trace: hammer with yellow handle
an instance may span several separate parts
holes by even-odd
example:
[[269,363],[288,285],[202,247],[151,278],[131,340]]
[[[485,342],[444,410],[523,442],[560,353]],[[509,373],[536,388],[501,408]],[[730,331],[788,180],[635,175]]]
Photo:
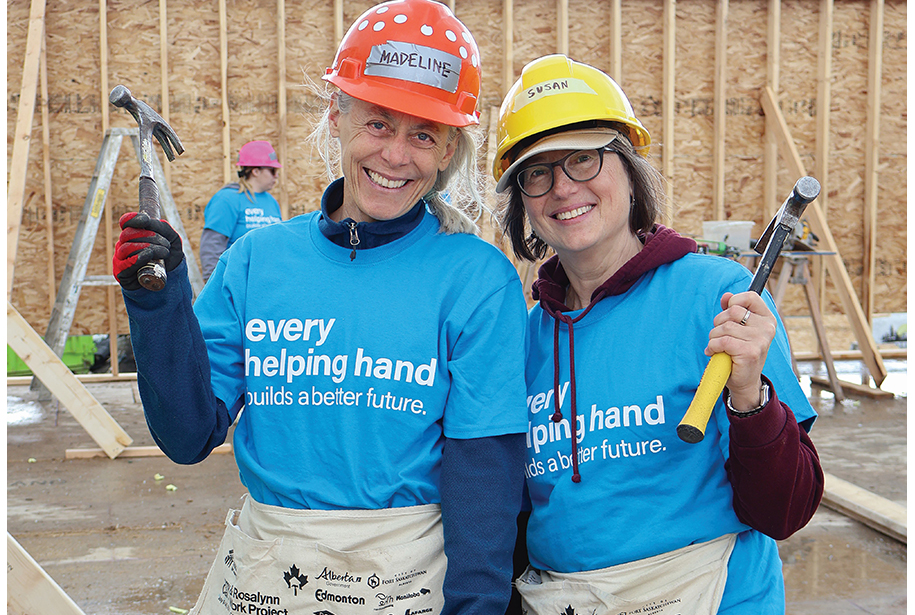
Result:
[[[758,267],[752,278],[749,291],[761,294],[777,259],[787,238],[792,234],[793,230],[808,204],[817,198],[820,191],[820,184],[814,177],[806,176],[798,180],[791,193],[767,227],[754,248],[762,257]],[[708,422],[714,407],[722,392],[730,376],[732,365],[731,357],[727,353],[719,352],[712,356],[699,383],[695,396],[686,413],[677,428],[677,434],[683,441],[694,444],[703,440]]]

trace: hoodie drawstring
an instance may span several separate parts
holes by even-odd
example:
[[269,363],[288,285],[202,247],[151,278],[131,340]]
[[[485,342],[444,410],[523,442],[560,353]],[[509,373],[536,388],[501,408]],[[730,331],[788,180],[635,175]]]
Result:
[[561,312],[554,314],[554,403],[555,411],[551,418],[557,424],[563,419],[559,403],[559,382],[560,378],[559,367],[559,339],[560,321],[566,323],[569,329],[570,396],[571,415],[570,420],[570,430],[572,445],[572,466],[573,470],[572,481],[578,483],[582,480],[578,469],[577,448],[577,420],[576,385],[574,351],[574,328],[573,323],[583,317],[589,311],[590,307],[577,318],[573,319]]
[[[570,309],[564,304],[570,282],[556,254],[540,267],[538,280],[533,283],[532,295],[546,313],[554,319],[554,385],[553,390],[555,411],[550,420],[558,424],[562,419],[558,392],[560,376],[559,347],[560,321],[566,323],[569,329],[569,346],[572,426],[577,427],[576,383],[574,353],[574,323],[581,321],[603,297],[623,295],[647,273],[667,263],[671,263],[696,250],[696,241],[685,237],[662,225],[656,224],[647,232],[640,232],[638,236],[645,248],[634,256],[593,292],[588,305],[574,320],[562,312]],[[573,482],[580,482],[581,477],[578,471],[577,438],[572,437]]]

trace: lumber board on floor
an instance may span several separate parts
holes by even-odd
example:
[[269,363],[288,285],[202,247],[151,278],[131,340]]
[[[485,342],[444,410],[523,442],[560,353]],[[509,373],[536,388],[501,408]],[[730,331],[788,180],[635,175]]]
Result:
[[66,365],[31,327],[8,300],[7,319],[7,343],[50,391],[66,408],[109,457],[114,458],[134,441],[123,429],[91,394],[82,383],[77,380]]
[[15,539],[8,531],[7,569],[8,573],[7,596],[8,612],[14,615],[31,615],[35,614],[48,615],[86,615],[79,607]]
[[[121,451],[118,457],[123,458],[152,457],[164,456],[164,453],[156,446],[134,446],[128,447]],[[66,449],[66,459],[84,459],[102,457],[108,456],[101,448],[91,448],[81,449]],[[233,451],[231,443],[225,443],[211,450],[211,454],[231,454]]]
[[882,497],[828,473],[824,473],[825,485],[822,505],[852,518],[907,545],[907,507]]
[[[863,360],[863,355],[860,350],[831,350],[833,360],[837,361],[852,360]],[[884,348],[878,351],[883,359],[907,359],[907,348]],[[794,357],[796,361],[808,361],[823,360],[822,354],[817,351],[810,352],[804,351],[794,353]]]
[[[890,399],[894,397],[893,393],[861,384],[858,384],[841,380],[840,383],[844,394],[852,393],[861,396],[865,396],[874,399]],[[821,377],[811,376],[811,386],[829,390],[833,390],[829,380]]]
[[[134,372],[123,373],[123,372],[116,376],[109,373],[74,374],[79,382],[85,384],[100,383],[123,382],[136,382],[138,375]],[[32,380],[33,376],[13,376],[7,378],[7,386],[29,386]]]

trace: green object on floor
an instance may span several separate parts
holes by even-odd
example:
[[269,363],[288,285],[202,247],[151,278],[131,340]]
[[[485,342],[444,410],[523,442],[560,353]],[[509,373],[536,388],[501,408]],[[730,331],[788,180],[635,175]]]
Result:
[[[89,368],[94,364],[97,347],[91,335],[69,336],[66,342],[62,359],[73,373],[82,374],[89,373]],[[26,363],[7,345],[7,376],[31,376],[32,372]]]

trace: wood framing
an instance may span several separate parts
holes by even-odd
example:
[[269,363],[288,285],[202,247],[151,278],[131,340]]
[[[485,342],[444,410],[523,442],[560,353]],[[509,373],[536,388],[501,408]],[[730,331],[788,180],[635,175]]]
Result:
[[[661,169],[662,173],[667,180],[665,187],[668,202],[673,202],[675,188],[674,179],[675,133],[674,127],[675,117],[675,98],[676,94],[675,83],[676,51],[676,0],[664,0],[663,29],[664,44],[663,49],[663,86],[662,119],[663,124],[661,150],[662,154]],[[673,212],[669,223],[673,224]],[[618,1],[614,0],[614,4],[618,5]]]
[[86,615],[79,607],[15,539],[11,534],[7,532],[8,541],[7,558],[7,594],[8,612],[13,615]]
[[[819,0],[819,27],[816,111],[816,131],[814,176],[825,186],[829,186],[830,119],[831,114],[832,45],[834,0]],[[825,300],[825,286],[824,263],[819,262],[814,265],[814,275],[818,281],[821,305]],[[829,189],[823,191],[818,199],[818,206],[825,220],[829,212]]]
[[[778,151],[777,134],[767,126],[765,131],[763,203],[761,209],[761,216],[763,220],[768,220],[773,218],[780,204],[777,187],[778,173]],[[766,85],[776,96],[779,92],[779,83],[781,35],[781,0],[768,0],[766,63]]]
[[869,323],[873,322],[875,277],[877,246],[878,182],[881,101],[884,35],[883,30],[884,0],[871,0],[868,56],[867,121],[866,125],[865,194],[863,223],[864,227],[864,251],[862,281],[862,295],[864,299],[864,316]]
[[343,0],[334,0],[333,6],[334,20],[334,38],[335,44],[339,44],[341,42],[345,32]]
[[[813,230],[825,245],[825,251],[832,253],[822,258],[826,269],[835,281],[835,286],[862,352],[862,356],[878,388],[885,379],[887,372],[876,346],[871,329],[868,325],[839,252],[837,244],[827,224],[825,216],[819,206],[818,199],[809,204],[805,213]],[[765,88],[761,99],[761,103],[766,114],[767,128],[779,135],[778,143],[792,173],[799,178],[807,175],[783,117],[778,108],[774,94],[769,88]]]
[[725,140],[726,128],[727,65],[728,0],[717,0],[716,34],[715,45],[716,52],[715,65],[715,90],[713,106],[714,110],[714,133],[712,173],[713,179],[713,206],[716,220],[725,220],[725,158],[726,144]]
[[[168,57],[168,50],[169,46],[168,37],[167,0],[159,0],[159,45],[160,71],[161,103],[160,114],[167,124],[170,120],[169,64]],[[166,182],[171,184],[171,171],[170,167],[165,167],[165,174]]]
[[[123,372],[117,376],[106,373],[74,374],[77,380],[84,384],[107,382],[136,382],[138,375],[134,372]],[[7,386],[28,386],[32,380],[32,376],[8,376],[6,380]]]
[[229,183],[232,179],[231,167],[232,163],[230,120],[228,97],[228,41],[226,0],[219,0],[218,4],[219,20],[220,77],[221,93],[222,123],[223,165],[223,177],[224,183]]
[[513,51],[513,0],[503,0],[502,6],[503,10],[502,21],[502,29],[503,33],[502,44],[502,87],[501,92],[503,97],[507,94],[514,82],[514,71],[513,64],[514,60]]
[[[126,448],[119,454],[118,458],[161,457],[165,455],[158,446],[131,446]],[[65,459],[87,459],[103,457],[107,455],[103,449],[95,448],[90,448],[86,449],[67,449]],[[233,454],[233,448],[231,443],[225,443],[214,448],[210,454]]]
[[[285,0],[277,0],[277,65],[278,69],[277,112],[277,120],[279,132],[278,151],[279,159],[284,162],[288,162],[287,133],[287,101],[286,82],[287,78],[286,67],[286,27]],[[287,180],[287,173],[281,172],[278,179],[279,202],[281,211],[281,216],[284,220],[289,219],[289,210]]]
[[610,0],[610,15],[609,26],[610,32],[609,75],[620,84],[622,80],[622,37],[621,33],[622,29],[621,22],[622,17],[621,4],[621,0]]
[[56,289],[54,233],[50,153],[50,139],[48,102],[47,54],[46,50],[47,36],[46,28],[42,28],[42,47],[40,57],[40,91],[42,138],[42,164],[44,184],[45,217],[47,244],[47,267],[48,297],[52,308]]
[[569,55],[569,25],[568,0],[556,0],[557,6],[557,26],[556,30],[557,36],[556,51],[559,53]]
[[822,504],[854,519],[907,545],[907,508],[825,472],[825,485]]
[[[107,0],[99,0],[100,36],[100,101],[107,102],[109,96],[108,63],[107,22]],[[114,287],[110,286],[106,288],[108,331],[109,357],[118,357],[118,326],[116,312],[116,299]],[[106,263],[112,262],[114,240],[112,234],[113,221],[110,207],[105,207],[104,212],[103,234],[105,247]],[[103,134],[107,132],[110,126],[109,104],[102,104],[102,130]],[[119,368],[118,361],[114,359],[111,363],[112,374],[116,376],[119,374]]]
[[78,380],[64,363],[29,325],[8,301],[7,318],[7,343],[29,367],[35,375],[67,409],[108,456],[113,459],[132,443],[132,439]]
[[8,219],[7,244],[7,273],[8,295],[12,292],[14,273],[26,180],[26,171],[28,160],[35,101],[38,84],[42,43],[44,36],[45,0],[33,0],[30,12],[27,45],[22,74],[22,81],[9,177],[7,205]]
[[[907,5],[901,0],[872,0],[856,6],[824,0],[801,4],[770,0],[726,4],[717,0],[686,3],[664,0],[636,6],[613,0],[573,4],[567,0],[530,0],[517,12],[512,1],[460,0],[455,11],[475,35],[484,61],[480,109],[498,106],[524,64],[567,43],[569,55],[611,74],[625,89],[637,116],[653,136],[652,157],[666,177],[678,232],[697,237],[703,221],[719,218],[768,222],[793,178],[777,161],[778,146],[759,108],[760,90],[768,85],[778,102],[806,167],[821,181],[823,213],[833,231],[864,314],[905,311],[905,53]],[[243,4],[153,1],[139,10],[103,0],[72,0],[66,4],[46,3],[47,52],[35,54],[47,63],[47,90],[41,98],[41,131],[16,109],[29,107],[28,80],[18,81],[35,48],[29,42],[32,1],[9,4],[8,198],[24,180],[19,199],[9,199],[8,222],[17,229],[8,245],[9,296],[36,330],[44,330],[61,273],[92,165],[86,152],[95,151],[106,113],[104,78],[130,84],[136,95],[152,102],[181,135],[188,152],[166,170],[194,249],[198,250],[205,202],[217,188],[233,178],[238,143],[255,137],[270,140],[284,163],[274,195],[287,219],[319,207],[323,166],[306,142],[321,102],[300,85],[304,76],[318,82],[351,20],[367,6],[341,0],[305,7],[287,0],[255,0]],[[116,297],[113,311],[102,290],[76,315],[74,334],[111,333],[111,312],[116,311],[119,332],[126,331],[126,312]],[[111,238],[117,237],[116,221],[136,195],[132,181],[114,178]],[[807,309],[799,293],[789,293],[781,307],[789,316]],[[32,140],[47,144],[47,165],[37,148],[24,156],[22,136],[28,128]],[[827,315],[846,309],[832,293],[820,302]],[[741,24],[739,37],[718,26],[727,5],[727,23]],[[827,165],[828,178],[818,171],[819,164]],[[144,44],[123,53],[136,40]],[[827,270],[820,280],[834,281]]]

